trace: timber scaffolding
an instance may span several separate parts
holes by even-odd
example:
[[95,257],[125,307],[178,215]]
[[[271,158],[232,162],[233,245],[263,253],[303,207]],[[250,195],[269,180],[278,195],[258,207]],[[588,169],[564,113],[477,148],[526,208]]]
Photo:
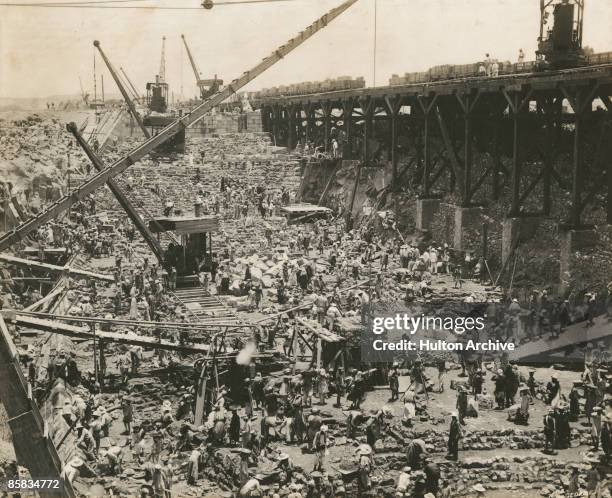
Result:
[[[446,193],[456,193],[461,208],[468,208],[498,199],[502,191],[502,178],[508,177],[511,195],[510,219],[550,214],[552,202],[551,189],[553,182],[571,193],[570,215],[564,227],[576,230],[584,226],[585,209],[598,194],[606,198],[607,221],[612,225],[612,150],[610,136],[612,113],[612,64],[493,77],[481,77],[414,84],[345,90],[284,97],[263,97],[253,101],[254,107],[261,109],[264,130],[272,134],[277,143],[292,148],[301,140],[323,143],[330,150],[332,126],[343,132],[343,159],[360,159],[360,166],[372,162],[371,138],[383,143],[383,152],[392,169],[392,185],[399,189],[402,178],[411,171],[420,187],[422,200],[438,200]],[[493,157],[487,166],[477,171],[473,160],[476,143]],[[558,160],[562,149],[570,154],[572,170],[570,178],[564,178],[558,171]],[[403,169],[399,171],[400,138],[416,151]],[[530,202],[539,188],[542,192],[538,211],[530,212]],[[538,164],[541,170],[535,177],[528,177],[528,162],[531,170]],[[573,139],[567,139],[560,131],[570,125]],[[511,158],[510,170],[502,162],[502,157]],[[432,217],[427,215],[422,229],[427,229]],[[361,145],[359,152],[354,149],[357,139]],[[508,144],[504,137],[512,137]]]
[[[210,323],[170,322],[157,322],[124,320],[70,316],[19,310],[0,310],[0,314],[6,322],[12,323],[16,326],[64,336],[79,340],[95,340],[101,343],[113,343],[179,352],[189,354],[206,354],[210,351],[208,344],[191,342],[179,343],[161,339],[151,336],[145,336],[133,333],[112,332],[99,329],[117,326],[131,328],[173,329],[194,332],[198,331],[208,333],[221,331],[226,333],[245,328],[250,329],[257,329],[261,327],[257,324],[239,323],[232,321],[215,321]],[[68,322],[77,322],[76,326]],[[237,351],[228,351],[228,353],[237,353]]]

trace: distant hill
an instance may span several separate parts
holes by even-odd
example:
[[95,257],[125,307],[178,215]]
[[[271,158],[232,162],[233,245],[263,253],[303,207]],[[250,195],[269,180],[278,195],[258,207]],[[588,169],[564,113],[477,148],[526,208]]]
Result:
[[[61,102],[65,102],[69,101],[76,102],[82,102],[81,94],[67,94],[65,95],[55,95],[38,98],[22,98],[0,97],[0,111],[20,111],[29,110],[34,111],[47,109],[47,103],[55,103],[56,105]],[[109,94],[104,96],[108,100],[122,100],[121,94]]]

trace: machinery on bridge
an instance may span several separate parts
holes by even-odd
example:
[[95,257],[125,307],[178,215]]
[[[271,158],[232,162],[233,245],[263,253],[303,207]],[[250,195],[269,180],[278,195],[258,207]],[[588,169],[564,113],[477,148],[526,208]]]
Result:
[[[176,120],[176,116],[168,110],[168,99],[169,87],[166,81],[165,66],[166,66],[165,53],[165,45],[166,37],[162,37],[162,47],[159,73],[155,76],[155,81],[146,84],[146,103],[150,113],[142,120],[145,126],[151,128],[153,134],[157,134],[161,130]],[[185,147],[185,132],[183,129],[173,136],[162,148],[167,151],[183,152]]]
[[133,118],[139,126],[146,138],[150,138],[150,134],[144,124],[134,104],[130,98],[126,89],[123,85],[119,76],[119,75],[102,49],[99,41],[95,40],[93,43],[98,50],[108,69],[123,97]]
[[539,62],[543,67],[560,68],[565,68],[583,65],[586,59],[582,44],[584,0],[540,0],[540,31],[538,39],[538,48],[536,52]]
[[[584,0],[540,0],[540,30],[535,60],[513,62],[492,60],[498,65],[498,76],[521,75],[548,70],[563,69],[612,63],[612,52],[586,54],[582,46]],[[422,72],[406,73],[402,76],[394,75],[389,79],[389,86],[396,86],[458,79],[477,78],[490,78],[491,76],[481,71],[486,68],[488,61],[480,61],[469,64],[455,65],[451,64],[439,65]]]
[[45,210],[0,237],[0,251],[4,250],[23,239],[30,233],[47,223],[104,185],[109,180],[126,170],[133,164],[149,154],[160,145],[199,121],[211,110],[279,61],[323,28],[358,1],[356,0],[345,0],[341,5],[331,10],[316,20],[293,38],[278,48],[248,71],[245,72],[217,93],[197,106],[189,113],[176,119],[157,134],[150,138],[120,159],[83,183],[69,194],[56,201]]
[[218,79],[216,74],[213,79],[201,79],[201,74],[193,57],[186,40],[185,36],[182,33],[181,35],[190,63],[196,79],[196,83],[200,91],[200,96],[201,100],[205,100],[209,97],[217,92],[223,83],[223,80]]
[[147,93],[147,105],[152,112],[165,113],[168,107],[168,85],[165,81],[165,35],[162,39],[162,47],[159,73],[155,76],[155,81],[147,83],[146,87]]

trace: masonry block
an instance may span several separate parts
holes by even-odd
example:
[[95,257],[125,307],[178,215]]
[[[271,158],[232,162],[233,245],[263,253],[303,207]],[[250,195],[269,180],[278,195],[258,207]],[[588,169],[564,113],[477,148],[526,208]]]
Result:
[[464,250],[469,249],[467,241],[478,239],[477,235],[480,231],[482,226],[482,207],[465,207],[455,206],[455,218],[453,238],[453,247],[457,250]]
[[440,199],[417,199],[416,206],[416,228],[419,230],[429,230],[435,215],[439,211],[440,205]]
[[531,239],[535,236],[539,223],[539,218],[532,217],[528,218],[508,218],[502,222],[502,262],[506,261],[508,257],[510,257],[513,247],[518,243],[522,243]]
[[572,274],[575,266],[573,255],[577,252],[594,247],[598,241],[598,236],[596,231],[591,229],[585,229],[581,230],[570,230],[560,233],[561,242],[560,247],[560,278],[562,286],[568,281],[568,277]]

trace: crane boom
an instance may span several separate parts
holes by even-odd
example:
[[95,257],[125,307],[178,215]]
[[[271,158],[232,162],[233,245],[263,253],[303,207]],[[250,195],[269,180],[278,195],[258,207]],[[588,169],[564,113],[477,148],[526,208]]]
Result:
[[189,60],[194,73],[196,79],[196,83],[199,84],[201,77],[195,61],[188,46],[185,36],[181,33],[181,37],[183,41]]
[[130,96],[133,101],[138,102],[138,95],[136,95],[131,87],[126,80],[124,74],[121,74],[121,70],[120,72],[117,72],[117,74],[122,82],[122,83],[128,92]]
[[[129,217],[145,240],[161,264],[163,262],[164,252],[159,242],[148,228],[146,224],[139,215],[136,208],[128,197],[113,179],[108,179],[107,184],[119,203],[124,209]],[[72,133],[75,138],[97,170],[101,171],[105,169],[105,165],[101,160],[94,152],[86,141],[79,132],[75,123],[71,122],[66,127],[69,132]]]
[[49,208],[0,237],[0,252],[23,239],[27,234],[38,228],[105,184],[110,179],[121,173],[180,131],[200,121],[204,115],[276,63],[340,15],[359,0],[345,0],[342,4],[323,15],[302,31],[252,68],[244,73],[220,91],[194,108],[191,113],[184,115],[168,125],[156,135],[147,140],[123,157],[79,186],[76,190],[53,203]]
[[129,96],[118,75],[114,69],[111,63],[103,51],[98,40],[95,40],[93,43],[100,53],[100,54],[107,66],[122,95],[128,106],[130,112],[143,132],[146,138],[150,138],[150,134],[143,122],[134,105]]
[[143,99],[142,98],[126,73],[122,67],[120,67],[120,70],[123,75],[131,88],[132,91],[135,96],[137,101],[141,101]]

